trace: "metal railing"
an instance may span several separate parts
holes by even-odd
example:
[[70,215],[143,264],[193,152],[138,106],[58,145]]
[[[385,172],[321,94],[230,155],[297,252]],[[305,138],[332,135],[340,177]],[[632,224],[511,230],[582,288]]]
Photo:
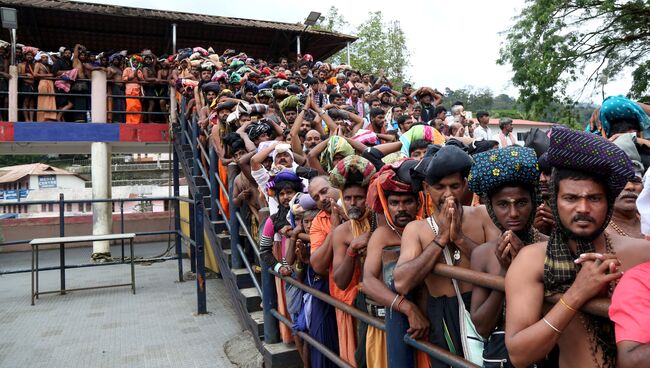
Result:
[[[198,143],[199,130],[195,117],[190,123],[181,118],[180,126],[183,143],[190,145],[193,163],[192,171],[194,176],[203,178],[210,190],[211,218],[216,219],[217,213],[225,219],[224,210],[219,201],[219,192],[228,195],[230,206],[230,222],[226,221],[227,229],[230,233],[233,262],[233,268],[245,267],[263,300],[264,310],[264,340],[268,343],[278,342],[277,323],[272,323],[271,317],[293,329],[291,322],[272,307],[275,295],[265,295],[245,254],[244,248],[240,243],[239,230],[243,229],[245,241],[254,251],[257,261],[264,265],[260,257],[258,247],[244,220],[234,205],[226,187],[218,175],[216,150],[210,145],[208,149]],[[367,324],[384,331],[386,330],[384,321],[346,304],[321,291],[311,288],[303,283],[287,276],[283,276],[263,266],[261,271],[263,284],[266,274],[280,278],[284,281]],[[432,272],[437,275],[454,279],[495,290],[504,291],[504,278],[467,269],[438,264]],[[477,367],[476,365],[427,341],[414,340],[407,333],[403,339],[404,343],[412,348],[426,353],[438,360],[455,367]],[[292,330],[308,344],[320,352],[338,366],[347,367],[352,365],[304,332]],[[607,318],[609,299],[594,299],[583,306],[582,311]],[[547,303],[555,303],[562,295],[557,295],[545,299]],[[204,167],[205,162],[209,163]]]
[[[34,92],[22,91],[20,87],[15,93],[18,98],[8,100],[16,103],[16,106],[0,106],[0,111],[18,111],[18,116],[16,121],[23,122],[37,121],[35,113],[42,112],[64,113],[60,121],[90,122],[92,79],[85,79],[67,80],[61,77],[51,77],[29,78],[19,74],[17,78],[19,85],[27,79],[34,79]],[[122,123],[126,121],[126,115],[139,115],[141,121],[144,117],[155,116],[169,116],[171,111],[162,111],[162,106],[153,105],[153,109],[158,111],[148,111],[149,107],[145,106],[145,102],[167,100],[169,110],[171,105],[171,99],[175,99],[174,90],[168,83],[158,83],[143,81],[134,81],[122,82],[107,80],[106,85],[109,90],[111,84],[137,84],[156,87],[165,86],[167,90],[167,95],[155,96],[145,95],[144,89],[140,90],[140,95],[116,95],[106,94],[107,103],[107,122]],[[72,104],[71,108],[63,109],[58,106],[54,109],[38,108],[38,96],[45,96],[62,97]],[[38,92],[38,85],[37,80],[65,81],[71,84],[70,91],[64,92],[54,86],[55,93]],[[141,111],[127,111],[125,105],[123,110],[108,109],[109,105],[113,107],[116,100],[125,104],[128,99],[136,99],[142,102]],[[76,83],[85,83],[87,92],[75,91],[73,88]],[[80,105],[85,105],[86,109],[77,109],[74,103],[81,103],[73,99],[87,99]],[[77,114],[74,119],[65,120],[65,114]],[[35,107],[25,107],[24,100],[31,97],[30,105]],[[0,92],[0,96],[13,94],[11,90]],[[34,118],[27,118],[25,113],[30,113]],[[164,118],[162,122],[166,123],[170,119]]]

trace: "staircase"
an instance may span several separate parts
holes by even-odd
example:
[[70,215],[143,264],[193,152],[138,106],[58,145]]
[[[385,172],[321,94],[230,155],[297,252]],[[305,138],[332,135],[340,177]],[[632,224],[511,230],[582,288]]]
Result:
[[[174,138],[173,143],[174,155],[187,179],[189,196],[191,200],[202,201],[203,208],[203,223],[208,242],[205,246],[209,246],[217,259],[220,272],[240,321],[241,325],[249,330],[255,338],[258,348],[264,357],[265,367],[298,367],[302,365],[295,346],[278,342],[268,343],[264,341],[264,314],[262,310],[262,297],[259,288],[261,281],[260,274],[252,272],[242,250],[247,238],[240,235],[237,219],[225,220],[218,198],[221,186],[215,174],[216,162],[216,154],[212,152],[208,155],[201,151],[196,143],[198,132],[191,130],[198,124],[185,122],[182,116],[179,124],[174,126]],[[197,279],[205,276],[200,274],[203,267],[196,266],[191,269],[197,272]],[[202,168],[201,157],[211,164],[209,169]],[[190,245],[192,259],[198,254],[203,254]],[[238,233],[237,238],[232,240],[231,227]],[[216,202],[212,200],[211,193],[215,196]],[[204,263],[199,259],[195,264]],[[235,212],[231,210],[233,217]]]

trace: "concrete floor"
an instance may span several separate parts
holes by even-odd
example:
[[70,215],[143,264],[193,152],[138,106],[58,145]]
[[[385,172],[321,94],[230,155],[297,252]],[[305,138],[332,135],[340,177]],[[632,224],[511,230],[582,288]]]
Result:
[[[196,315],[197,303],[195,281],[178,282],[177,264],[174,260],[146,265],[136,265],[136,296],[126,287],[71,292],[65,295],[53,294],[40,296],[34,307],[30,305],[30,273],[0,275],[0,367],[233,367],[222,347],[227,341],[241,336],[242,331],[222,280],[207,279],[207,299],[208,315]],[[130,282],[129,265],[108,266],[66,270],[67,288],[82,287],[103,284]],[[28,252],[15,253],[0,253],[0,269],[4,271],[29,267],[31,257]],[[41,291],[57,288],[59,284],[59,271],[45,271],[40,274]],[[167,242],[147,245],[136,245],[136,255],[145,256],[159,255],[167,248]],[[90,252],[89,248],[66,249],[67,263],[87,263]],[[58,264],[58,250],[41,252],[41,267]],[[189,270],[189,262],[184,260],[185,271]]]

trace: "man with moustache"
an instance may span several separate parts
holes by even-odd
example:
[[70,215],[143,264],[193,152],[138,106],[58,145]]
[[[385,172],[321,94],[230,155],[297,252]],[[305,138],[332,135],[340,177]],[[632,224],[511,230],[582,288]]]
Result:
[[[313,220],[309,231],[310,241],[310,265],[319,279],[323,292],[329,293],[329,284],[334,282],[328,276],[332,258],[332,229],[338,226],[341,222],[346,220],[343,210],[336,204],[339,194],[331,185],[327,176],[318,176],[310,180],[308,190],[310,195],[316,203],[317,207],[320,211]],[[337,334],[336,319],[333,309],[326,303],[316,298],[312,298],[312,311],[322,311],[323,316],[312,313],[312,323],[310,327],[310,335],[336,353],[338,353],[339,346]],[[311,349],[312,367],[333,367],[336,365],[315,349]],[[321,323],[317,325],[312,324],[316,317]]]
[[364,267],[362,292],[366,295],[366,307],[371,316],[386,320],[386,333],[369,325],[366,336],[366,359],[369,367],[385,367],[399,365],[403,367],[413,367],[415,363],[414,355],[402,340],[407,333],[416,339],[426,336],[430,324],[426,317],[414,303],[395,292],[392,276],[392,267],[395,263],[385,260],[398,258],[404,228],[411,222],[422,217],[422,202],[417,194],[412,189],[410,171],[419,161],[406,159],[383,167],[372,179],[368,189],[367,204],[375,213],[385,215],[386,223],[378,226],[369,239]]
[[[330,171],[330,181],[334,187],[339,189],[342,193],[343,211],[349,219],[334,229],[332,237],[332,263],[330,269],[330,294],[337,299],[351,306],[356,299],[362,271],[361,259],[365,254],[365,250],[371,233],[376,227],[376,217],[366,205],[366,197],[368,185],[371,178],[375,173],[375,168],[368,160],[356,155],[351,155],[338,162],[336,166]],[[357,366],[355,362],[362,366],[365,359],[365,343],[362,357],[359,362],[355,358],[355,352],[357,345],[355,322],[353,317],[338,309],[336,313],[339,333],[339,350],[340,356],[351,364]]]
[[[616,367],[616,349],[613,324],[609,319],[580,312],[585,303],[594,297],[611,295],[614,281],[620,278],[623,272],[636,265],[650,260],[650,241],[608,235],[604,232],[614,209],[614,202],[624,187],[634,176],[631,161],[622,150],[602,137],[565,128],[552,128],[548,153],[549,162],[553,167],[550,201],[556,224],[547,241],[525,246],[512,263],[506,276],[506,344],[513,366],[527,366],[545,357],[556,344],[560,349],[559,367],[582,367],[587,366]],[[560,295],[559,301],[551,306],[545,305],[544,298],[556,294]]]
[[[475,246],[498,239],[500,232],[492,222],[483,206],[474,207],[462,206],[460,200],[464,194],[467,184],[467,176],[472,165],[472,158],[456,145],[446,145],[438,150],[428,162],[425,177],[425,190],[432,200],[436,208],[435,214],[429,218],[408,224],[404,230],[400,255],[394,271],[395,289],[401,295],[406,295],[424,281],[429,295],[427,299],[427,312],[429,320],[440,322],[432,324],[428,336],[431,343],[458,355],[468,357],[463,340],[460,335],[461,316],[459,312],[459,297],[463,300],[466,310],[470,309],[471,285],[463,282],[459,283],[460,297],[456,292],[454,286],[449,278],[435,275],[432,271],[437,263],[452,263],[454,267],[470,268],[470,256]],[[431,362],[432,367],[446,367],[446,365],[432,357]],[[446,257],[440,259],[444,252]]]

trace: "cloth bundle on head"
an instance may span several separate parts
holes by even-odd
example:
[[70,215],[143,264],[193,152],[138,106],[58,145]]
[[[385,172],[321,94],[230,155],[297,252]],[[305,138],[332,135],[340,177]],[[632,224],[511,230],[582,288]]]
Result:
[[401,151],[404,156],[408,157],[410,154],[410,148],[411,142],[414,142],[416,140],[426,140],[431,142],[437,145],[443,145],[445,142],[445,137],[433,127],[426,125],[415,125],[405,133],[400,136],[400,141],[402,142],[402,146]]
[[258,97],[264,97],[271,98],[273,97],[273,93],[272,89],[264,88],[266,89],[260,89],[257,94]]
[[210,82],[203,84],[201,88],[204,92],[213,92],[218,95],[219,94],[221,89],[219,83],[217,82]]
[[241,75],[240,75],[236,73],[232,73],[229,78],[228,81],[229,84],[237,85],[240,84],[240,83],[242,79]]
[[383,166],[381,170],[375,174],[371,180],[369,187],[366,201],[367,205],[377,213],[383,213],[388,224],[393,230],[397,231],[398,227],[394,224],[393,219],[389,212],[387,197],[390,193],[417,195],[419,204],[416,219],[419,220],[424,217],[425,201],[423,193],[413,191],[411,172],[420,161],[405,158],[390,165]]
[[362,143],[367,146],[373,146],[377,144],[378,139],[377,135],[373,131],[364,129],[359,129],[356,134],[352,137],[352,139],[361,143]]
[[301,179],[295,172],[290,169],[284,169],[279,171],[274,175],[270,178],[266,185],[266,188],[269,192],[269,196],[274,196],[277,194],[274,190],[280,182],[290,182],[299,184],[299,187],[303,189],[298,191],[304,191],[304,187]]
[[476,194],[483,196],[488,196],[495,190],[506,184],[515,184],[527,186],[533,189],[536,187],[539,177],[539,172],[536,155],[534,149],[516,146],[509,146],[505,148],[496,149],[474,155],[474,165],[473,163],[468,180],[469,189]]
[[39,51],[39,49],[35,47],[29,46],[23,46],[22,49],[23,54],[30,53],[33,55],[36,55]]
[[[580,254],[596,252],[593,241],[604,232],[610,221],[614,207],[614,201],[629,180],[635,177],[631,161],[621,149],[608,140],[600,136],[585,132],[574,131],[566,128],[554,127],[551,132],[548,154],[549,163],[555,168],[567,169],[602,177],[605,181],[608,205],[606,217],[601,226],[589,237],[577,238],[562,224],[557,205],[557,197],[559,181],[555,169],[551,181],[551,195],[550,204],[556,225],[549,236],[544,264],[543,280],[545,296],[566,292],[576,278],[579,267],[573,260]],[[602,348],[605,366],[615,366],[616,348],[612,323],[607,319],[592,316],[585,319],[587,332],[595,334],[595,342],[599,345],[593,349]],[[576,242],[576,253],[572,254],[567,241],[573,237]]]
[[634,133],[627,133],[619,136],[614,142],[614,144],[623,150],[630,159],[634,168],[635,175],[639,178],[643,178],[644,172],[644,166],[641,160],[641,157],[636,146],[636,137]]
[[[474,193],[483,197],[487,211],[493,222],[502,232],[507,231],[496,217],[490,198],[494,191],[506,185],[523,186],[529,190],[533,207],[537,208],[539,172],[536,153],[533,149],[516,146],[509,146],[504,148],[496,149],[481,153],[474,156],[474,161],[468,180],[469,189]],[[536,211],[531,212],[524,229],[516,234],[525,244],[531,244],[534,240],[534,231],[532,227]]]
[[471,157],[459,147],[452,145],[446,145],[439,149],[430,160],[426,170],[425,179],[428,184],[434,184],[447,176],[456,173],[460,173],[463,178],[467,177],[473,163]]
[[253,141],[257,139],[263,134],[269,134],[273,131],[271,127],[268,123],[264,122],[260,122],[255,124],[251,124],[248,129],[247,134],[248,134],[250,139]]
[[47,53],[40,51],[39,52],[38,51],[34,57],[35,62],[36,61],[40,61],[42,59],[40,58],[46,57],[47,59],[47,64],[51,65],[53,64],[52,60]]
[[334,157],[338,154],[343,155],[341,156],[346,157],[354,154],[355,152],[354,148],[341,136],[331,136],[328,140],[327,146],[321,154],[320,158],[320,162],[322,167],[325,171],[330,171],[333,167],[333,163]]
[[551,132],[551,140],[548,152],[548,160],[553,167],[570,169],[599,175],[606,179],[607,187],[616,198],[629,180],[634,177],[634,170],[629,157],[618,147],[613,143],[599,136],[562,127],[554,127]]
[[604,100],[600,109],[599,118],[605,133],[609,136],[613,125],[620,121],[638,122],[640,131],[646,132],[645,137],[649,136],[646,131],[650,126],[650,118],[638,104],[633,101],[622,96],[609,96]]
[[257,114],[261,115],[265,114],[268,110],[268,105],[264,104],[256,103],[254,104],[250,104],[250,114]]
[[234,60],[233,60],[229,66],[230,69],[236,70],[246,65],[245,64],[242,60],[236,59]]
[[276,145],[274,151],[271,153],[273,161],[275,161],[275,159],[278,154],[288,152],[292,158],[293,160],[294,156],[291,150],[291,144],[281,143]]
[[227,83],[228,77],[227,73],[221,70],[219,70],[212,76],[211,81],[216,82],[220,81],[221,80]]
[[341,190],[348,186],[353,184],[367,187],[372,177],[376,171],[374,166],[366,159],[357,155],[350,155],[339,161],[335,167],[329,171],[330,181],[333,186]]
[[[272,85],[272,89],[286,89],[286,88],[290,83],[286,80],[280,80]],[[278,77],[279,79],[279,76]]]
[[382,196],[385,196],[385,192],[404,193],[404,194],[413,193],[411,181],[410,169],[414,168],[419,161],[406,158],[389,165],[385,165],[371,178],[367,194],[367,206],[377,213],[386,213],[387,220],[391,217],[387,214],[387,208],[385,198],[382,201]]
[[217,104],[216,109],[217,111],[222,110],[232,110],[237,106],[237,102],[232,100],[228,100]]
[[244,92],[252,92],[253,94],[257,94],[258,92],[258,87],[253,83],[249,81],[248,81],[244,84],[243,89],[244,87]]

